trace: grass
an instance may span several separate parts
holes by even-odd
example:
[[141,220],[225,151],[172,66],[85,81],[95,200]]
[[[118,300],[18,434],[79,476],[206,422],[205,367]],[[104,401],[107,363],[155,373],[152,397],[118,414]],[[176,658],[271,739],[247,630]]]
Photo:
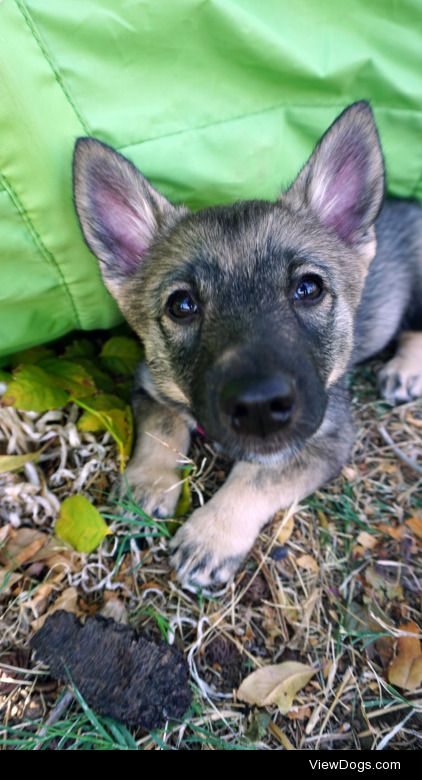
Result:
[[[49,443],[38,464],[29,464],[24,471],[0,476],[0,526],[29,527],[51,534],[59,500],[80,491],[96,503],[114,533],[91,555],[69,554],[69,569],[62,578],[39,563],[29,561],[4,582],[0,596],[0,744],[5,749],[197,750],[202,749],[421,749],[422,689],[407,693],[390,685],[387,674],[399,625],[408,619],[420,624],[422,581],[421,541],[405,523],[422,509],[421,474],[402,458],[421,466],[422,403],[418,401],[392,409],[376,397],[374,364],[355,371],[351,383],[357,438],[353,456],[338,479],[290,511],[295,523],[290,537],[282,537],[289,514],[279,513],[266,528],[232,584],[217,593],[183,591],[169,570],[167,545],[176,521],[153,521],[130,500],[123,508],[110,495],[118,477],[116,450],[108,435],[76,432],[77,408],[70,406],[58,412],[39,415],[0,410],[0,443],[15,436],[16,452],[25,451],[25,442]],[[192,708],[182,723],[168,723],[165,729],[149,734],[96,715],[75,690],[51,680],[45,668],[31,658],[27,644],[36,624],[68,589],[75,589],[77,609],[82,616],[101,612],[128,622],[150,639],[175,643],[186,652],[194,695]],[[236,691],[241,681],[254,669],[287,660],[298,660],[312,665],[319,671],[297,697],[288,717],[280,714],[275,707],[259,710],[237,700]],[[229,465],[215,454],[208,443],[197,440],[193,443],[191,468],[184,472],[194,503],[208,499],[223,481]],[[380,524],[406,531],[396,538],[379,528]],[[42,587],[53,582],[54,586],[44,598]],[[391,437],[395,447],[385,441],[383,430]]]

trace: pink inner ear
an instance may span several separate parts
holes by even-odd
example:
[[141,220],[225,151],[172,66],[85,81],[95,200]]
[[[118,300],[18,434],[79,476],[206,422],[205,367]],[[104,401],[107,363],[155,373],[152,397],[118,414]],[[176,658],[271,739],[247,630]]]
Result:
[[365,191],[367,174],[366,169],[365,156],[359,145],[351,143],[345,154],[344,148],[337,152],[338,160],[328,160],[327,168],[322,174],[318,174],[314,194],[314,204],[321,220],[326,226],[332,228],[344,241],[348,241],[359,227],[362,219],[362,201]]
[[144,255],[147,251],[152,240],[153,226],[148,223],[148,215],[153,216],[146,203],[144,215],[131,207],[118,192],[105,188],[97,191],[94,201],[97,221],[101,227],[102,239],[113,253],[121,271],[130,274],[135,272]]

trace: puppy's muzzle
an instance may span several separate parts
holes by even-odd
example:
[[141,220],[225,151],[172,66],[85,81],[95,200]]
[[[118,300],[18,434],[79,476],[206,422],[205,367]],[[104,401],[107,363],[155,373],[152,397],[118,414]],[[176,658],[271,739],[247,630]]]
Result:
[[245,377],[226,382],[221,389],[219,396],[220,413],[234,434],[252,436],[265,440],[280,432],[289,424],[294,410],[295,400],[295,393],[294,380],[287,375],[279,372],[275,374],[261,377]]

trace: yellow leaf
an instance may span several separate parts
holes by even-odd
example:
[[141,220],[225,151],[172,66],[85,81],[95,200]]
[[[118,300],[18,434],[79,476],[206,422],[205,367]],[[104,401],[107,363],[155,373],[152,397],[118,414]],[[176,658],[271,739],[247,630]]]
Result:
[[3,473],[16,470],[21,468],[27,463],[36,461],[40,454],[40,450],[35,452],[29,453],[21,455],[0,455],[0,473]]
[[189,469],[182,469],[181,478],[184,480],[182,484],[181,494],[176,507],[175,516],[178,517],[182,516],[188,513],[192,506],[192,499],[190,485],[187,477],[189,473]]
[[[133,442],[134,428],[131,407],[120,400],[119,402],[124,408],[104,408],[113,396],[103,395],[91,400],[87,403],[75,399],[77,404],[85,410],[78,423],[79,430],[95,432],[100,430],[104,430],[109,432],[115,441],[118,447],[121,471],[123,471],[125,464],[131,453]],[[101,397],[102,403],[98,403]],[[100,408],[95,408],[97,404]]]
[[69,394],[63,389],[57,386],[53,379],[49,377],[48,373],[39,366],[31,365],[23,365],[14,372],[13,379],[9,384],[5,393],[2,398],[2,403],[7,406],[13,406],[19,409],[38,412],[43,412],[63,406],[69,401]]
[[112,533],[96,508],[83,496],[72,496],[64,500],[60,509],[59,516],[55,526],[55,532],[58,537],[69,544],[79,552],[89,553],[96,549],[106,535]]
[[298,692],[304,687],[315,674],[317,670],[310,666],[294,661],[288,661],[277,665],[271,665],[263,667],[249,675],[242,683],[238,691],[238,698],[243,701],[260,706],[265,706],[276,704],[282,714],[286,714],[292,706],[294,698]]
[[79,364],[60,358],[53,357],[42,360],[39,365],[48,375],[53,383],[76,398],[83,398],[94,394],[96,390],[94,381],[85,369]]
[[315,573],[319,573],[319,567],[316,560],[312,556],[305,554],[307,555],[303,555],[296,559],[296,562],[299,567],[309,570]]
[[292,534],[294,529],[294,516],[290,515],[287,520],[285,524],[282,525],[278,534],[277,535],[277,540],[282,546],[286,543]]
[[394,685],[409,691],[416,690],[422,682],[422,653],[421,644],[418,636],[419,632],[419,628],[412,620],[407,623],[400,625],[400,630],[409,634],[415,634],[415,636],[400,636],[397,641],[396,655],[389,667],[388,672],[388,679],[390,683]]

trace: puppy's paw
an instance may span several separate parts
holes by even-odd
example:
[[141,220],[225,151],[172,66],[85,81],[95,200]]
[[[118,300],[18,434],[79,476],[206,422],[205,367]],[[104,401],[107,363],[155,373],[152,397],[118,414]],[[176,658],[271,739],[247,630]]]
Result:
[[122,479],[120,494],[122,498],[129,496],[131,500],[134,500],[143,511],[150,516],[160,519],[173,516],[176,508],[181,489],[180,474],[173,470],[163,469],[159,466],[133,467],[130,463]]
[[170,545],[172,565],[176,571],[178,579],[182,584],[197,587],[206,587],[227,582],[234,576],[240,564],[247,554],[254,540],[248,540],[240,534],[230,533],[230,520],[226,523],[212,506],[212,500],[210,503],[195,511],[189,520],[179,529]]
[[378,382],[380,393],[384,399],[393,405],[411,401],[422,396],[422,366],[417,367],[410,362],[403,356],[397,355],[389,361],[383,369],[378,373]]

